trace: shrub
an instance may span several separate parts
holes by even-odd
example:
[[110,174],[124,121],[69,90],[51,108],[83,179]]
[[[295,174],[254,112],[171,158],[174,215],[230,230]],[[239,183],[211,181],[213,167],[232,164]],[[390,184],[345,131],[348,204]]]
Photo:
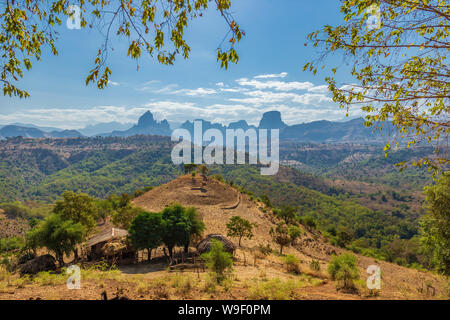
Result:
[[286,266],[287,271],[290,272],[298,274],[300,273],[299,265],[300,261],[299,259],[292,255],[286,255],[283,259]]
[[320,271],[321,267],[320,268],[320,264],[317,260],[313,260],[310,262],[310,266],[311,270],[318,271]]
[[279,278],[275,278],[252,286],[249,290],[249,298],[256,300],[286,300],[295,298],[295,291],[299,286],[298,284],[292,281],[288,281],[282,282]]
[[16,236],[12,236],[14,237],[6,238],[1,238],[0,241],[0,253],[6,252],[14,250],[23,248],[23,247],[25,243],[23,239],[23,238],[18,237]]
[[306,216],[302,218],[301,221],[302,224],[309,229],[315,229],[317,226],[316,221],[310,216]]
[[359,279],[360,275],[359,270],[357,264],[357,257],[353,255],[345,253],[339,256],[334,256],[328,266],[328,272],[330,276],[333,281],[337,281],[339,286],[343,289],[350,290],[354,290],[355,286],[354,281]]
[[265,246],[261,244],[257,247],[259,252],[265,256],[267,256],[272,253],[272,249],[269,243],[268,242]]
[[209,252],[202,254],[201,256],[205,261],[206,265],[215,275],[216,280],[219,284],[226,278],[227,274],[231,272],[232,268],[233,262],[231,254],[225,251],[222,243],[216,239],[212,239],[211,247]]

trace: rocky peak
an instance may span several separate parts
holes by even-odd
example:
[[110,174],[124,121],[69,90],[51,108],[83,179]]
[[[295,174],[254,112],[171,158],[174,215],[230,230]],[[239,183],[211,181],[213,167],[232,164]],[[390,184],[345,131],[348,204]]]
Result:
[[283,128],[287,126],[282,120],[281,117],[281,113],[278,111],[270,111],[264,113],[261,120],[259,124],[259,128],[262,129],[279,129]]

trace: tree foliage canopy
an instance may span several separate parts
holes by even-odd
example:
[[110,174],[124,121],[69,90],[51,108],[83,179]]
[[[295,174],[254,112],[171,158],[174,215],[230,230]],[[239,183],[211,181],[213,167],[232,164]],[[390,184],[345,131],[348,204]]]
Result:
[[174,204],[174,205],[167,207],[162,211],[163,227],[163,234],[162,239],[168,248],[170,256],[172,256],[172,250],[175,245],[184,246],[190,242],[190,237],[191,223],[186,213],[186,209],[179,204]]
[[428,213],[421,219],[421,236],[422,242],[430,256],[431,262],[438,271],[450,276],[450,173],[448,172],[441,176],[435,185],[425,187],[426,202],[425,207]]
[[56,258],[59,262],[61,266],[64,264],[64,254],[70,254],[75,248],[75,246],[83,241],[85,234],[85,229],[81,223],[75,223],[71,220],[68,220],[57,214],[53,214],[46,219],[43,223],[36,228],[30,231],[27,235],[27,242],[33,247],[45,247],[49,250],[55,253]]
[[244,237],[250,239],[253,237],[253,231],[252,233],[253,227],[257,225],[253,223],[252,223],[246,219],[242,218],[239,216],[234,216],[230,218],[230,220],[226,225],[228,231],[227,235],[231,237],[235,237],[239,238],[239,246],[241,246],[241,239]]
[[308,37],[314,47],[319,47],[325,50],[324,54],[318,59],[305,65],[303,70],[308,70],[316,74],[319,68],[325,68],[324,60],[328,54],[342,53],[350,66],[354,83],[343,83],[336,80],[337,67],[332,69],[333,76],[326,78],[333,100],[348,111],[351,106],[358,105],[366,114],[366,126],[376,126],[381,129],[391,123],[397,132],[388,139],[385,148],[386,154],[401,141],[407,142],[409,146],[424,141],[435,145],[436,157],[424,157],[412,163],[418,166],[425,164],[436,173],[449,162],[447,153],[448,135],[450,131],[449,113],[450,107],[450,70],[447,56],[450,50],[449,35],[450,5],[444,0],[346,0],[342,2],[341,9],[345,22],[338,26],[325,25],[322,30],[311,33]]
[[80,223],[88,232],[94,229],[96,225],[96,218],[98,213],[98,209],[95,203],[94,198],[86,194],[82,193],[76,193],[72,191],[65,191],[62,195],[62,200],[56,201],[54,207],[53,212],[59,215],[66,220],[71,220],[76,223]]
[[134,218],[128,231],[129,233],[129,237],[134,248],[138,250],[145,249],[151,250],[157,248],[161,244],[162,240],[162,223],[163,223],[161,214],[157,213],[141,212]]
[[23,76],[23,71],[31,69],[33,59],[40,60],[43,51],[47,46],[53,55],[57,55],[58,28],[67,18],[75,19],[72,5],[77,5],[80,9],[80,28],[97,28],[103,38],[93,62],[93,66],[86,78],[86,85],[93,82],[101,89],[107,86],[111,70],[106,64],[108,53],[113,49],[112,36],[128,42],[127,55],[132,59],[138,59],[145,52],[162,64],[172,65],[179,54],[187,60],[191,49],[185,38],[185,30],[193,20],[202,17],[209,7],[214,7],[224,19],[228,29],[225,39],[217,50],[217,59],[223,68],[227,68],[229,62],[237,63],[238,57],[234,45],[241,40],[244,33],[229,12],[231,5],[230,0],[145,0],[141,1],[123,0],[78,0],[74,1],[62,0],[43,1],[39,0],[7,0],[0,2],[0,22],[3,30],[0,36],[0,53],[2,57],[1,63],[0,80],[3,84],[3,94],[11,96],[28,97],[29,93],[16,86],[16,82]]

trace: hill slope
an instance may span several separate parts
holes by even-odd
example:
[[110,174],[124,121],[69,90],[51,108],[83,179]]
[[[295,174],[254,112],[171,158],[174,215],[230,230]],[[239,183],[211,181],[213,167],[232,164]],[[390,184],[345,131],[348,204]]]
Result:
[[[135,199],[134,205],[153,212],[160,211],[167,205],[177,202],[185,206],[192,206],[196,208],[206,225],[205,234],[218,233],[226,235],[226,224],[232,216],[238,215],[256,224],[253,239],[243,241],[243,248],[238,249],[238,256],[249,256],[255,247],[269,243],[273,249],[277,247],[269,235],[269,229],[275,225],[276,220],[270,210],[264,209],[264,205],[231,187],[210,177],[206,181],[199,177],[194,177],[187,175],[155,188]],[[440,278],[430,273],[410,269],[364,256],[357,255],[359,268],[364,281],[368,276],[366,270],[369,265],[379,265],[382,271],[382,289],[378,298],[387,299],[419,299],[425,297],[419,292],[426,282],[436,289],[436,296],[445,294],[445,282]],[[294,247],[287,248],[286,253],[294,255],[300,259],[302,265],[305,269],[313,259],[318,261],[324,271],[333,254],[342,254],[345,250],[328,244],[323,236],[316,231],[311,232],[303,228],[303,235]],[[350,298],[347,294],[337,292],[333,285],[326,282],[316,287],[304,288],[305,298],[322,299],[333,299]],[[271,265],[266,263],[266,268]]]

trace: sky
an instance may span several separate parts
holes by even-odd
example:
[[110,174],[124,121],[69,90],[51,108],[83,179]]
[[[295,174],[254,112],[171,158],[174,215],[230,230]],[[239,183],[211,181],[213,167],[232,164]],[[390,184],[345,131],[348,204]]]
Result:
[[[257,125],[264,111],[279,110],[285,123],[294,124],[321,120],[340,121],[345,120],[345,112],[331,101],[324,79],[328,75],[326,70],[315,76],[302,70],[303,65],[318,56],[318,50],[305,45],[307,34],[321,28],[327,24],[336,25],[342,22],[338,0],[239,0],[232,3],[231,13],[244,31],[246,35],[236,48],[240,58],[238,64],[231,64],[227,70],[221,68],[216,60],[217,50],[227,32],[225,21],[215,10],[210,10],[199,19],[192,21],[186,32],[186,38],[192,49],[188,61],[179,56],[174,66],[160,65],[155,59],[144,54],[137,63],[126,56],[128,42],[112,39],[113,50],[109,53],[108,64],[112,71],[109,86],[103,90],[85,84],[85,79],[92,66],[102,38],[96,29],[68,30],[64,22],[59,29],[60,34],[57,44],[59,56],[43,55],[41,62],[35,62],[31,71],[25,72],[18,85],[30,93],[31,97],[27,99],[0,96],[0,125],[17,122],[68,129],[78,129],[90,124],[115,121],[123,123],[135,123],[140,115],[149,109],[158,120],[166,119],[173,124],[200,118],[225,124],[242,119]],[[341,66],[345,69],[342,57],[334,56],[327,60],[327,66]],[[352,82],[345,71],[337,75],[342,82]],[[360,110],[350,110],[350,118],[361,116]]]

